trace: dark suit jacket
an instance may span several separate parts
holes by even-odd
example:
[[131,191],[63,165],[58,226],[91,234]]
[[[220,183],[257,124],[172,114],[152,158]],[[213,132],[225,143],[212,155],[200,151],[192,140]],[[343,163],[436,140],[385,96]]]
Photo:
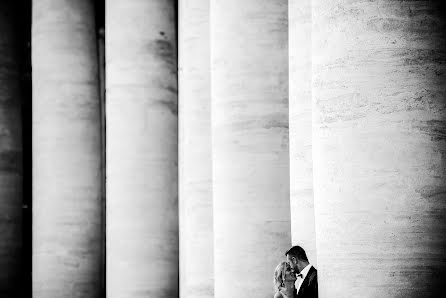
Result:
[[318,296],[318,289],[317,274],[317,270],[312,266],[309,271],[304,280],[303,281],[298,293],[297,294],[297,298],[317,298]]

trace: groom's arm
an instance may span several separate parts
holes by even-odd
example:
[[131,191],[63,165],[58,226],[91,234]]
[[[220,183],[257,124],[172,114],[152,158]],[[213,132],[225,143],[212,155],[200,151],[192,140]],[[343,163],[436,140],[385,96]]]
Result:
[[315,274],[313,278],[310,281],[310,283],[308,289],[308,296],[305,297],[318,298],[318,288],[317,275]]

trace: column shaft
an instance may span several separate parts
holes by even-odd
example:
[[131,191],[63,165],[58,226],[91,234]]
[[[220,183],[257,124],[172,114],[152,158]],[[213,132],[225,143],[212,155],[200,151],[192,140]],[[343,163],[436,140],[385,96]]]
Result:
[[311,90],[312,74],[311,51],[312,47],[311,32],[311,0],[289,0],[289,7],[289,124],[290,146],[290,192],[292,245],[300,245],[305,249],[307,256],[312,264],[316,266],[316,243],[314,209],[313,188],[312,134],[312,103]]
[[446,55],[444,51],[446,25],[439,2],[419,1],[351,1],[313,0],[313,84],[314,132],[313,139],[314,181],[320,297],[437,297],[437,291],[445,281],[446,221],[444,215],[446,211],[445,181],[446,177],[445,97]]
[[179,2],[179,130],[179,182],[180,250],[180,296],[184,298],[201,297],[212,298],[214,293],[213,276],[213,237],[212,182],[211,135],[210,79],[209,0],[184,0]]
[[33,137],[33,297],[99,297],[101,290],[101,241],[101,141],[97,57],[93,1],[87,0],[35,0],[33,4],[32,23]]
[[177,169],[178,155],[176,27],[175,2],[171,0],[137,0],[133,1],[121,0],[107,0],[106,5],[106,80],[107,102],[106,106],[107,192],[106,230],[107,236],[107,297],[178,297],[178,178]]
[[0,6],[0,131],[0,297],[14,297],[18,291],[21,263],[22,235],[21,231],[22,221],[22,142],[21,119],[21,97],[19,85],[19,75],[17,31],[15,24],[15,10],[12,1],[1,1]]
[[287,2],[278,0],[213,0],[211,6],[212,134],[214,218],[215,298],[237,297],[241,295],[252,297],[273,297],[273,271],[279,261],[285,258],[284,253],[291,245],[290,224],[288,127],[288,53]]

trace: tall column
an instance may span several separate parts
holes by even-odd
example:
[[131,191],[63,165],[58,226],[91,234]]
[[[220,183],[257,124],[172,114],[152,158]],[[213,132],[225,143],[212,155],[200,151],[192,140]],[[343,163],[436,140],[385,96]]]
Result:
[[180,279],[180,297],[184,298],[201,297],[214,298],[213,259],[212,172],[211,143],[210,75],[209,0],[181,0],[179,4],[179,177]]
[[14,297],[18,291],[21,263],[22,235],[21,231],[22,215],[22,143],[21,120],[21,97],[19,85],[19,73],[17,39],[17,29],[15,25],[15,13],[13,1],[1,1],[0,6],[0,131],[0,297]]
[[313,91],[314,124],[313,147],[317,248],[321,297],[436,297],[446,278],[446,265],[444,257],[446,249],[446,199],[445,190],[446,168],[446,113],[445,83],[446,71],[444,46],[446,28],[440,4],[434,1],[351,1],[313,0]]
[[35,0],[33,4],[32,23],[33,137],[33,297],[99,297],[101,292],[101,241],[101,148],[100,109],[96,42],[93,1],[87,0]]
[[273,297],[272,279],[275,266],[285,258],[284,253],[291,245],[290,224],[288,127],[288,54],[287,1],[277,0],[213,0],[211,4],[212,133],[214,220],[215,298],[238,297],[242,294],[251,297]]
[[178,215],[177,164],[178,160],[177,85],[176,30],[175,2],[171,0],[107,0],[106,5],[106,79],[107,101],[106,108],[107,138],[107,210],[106,214],[107,250],[107,297],[178,297]]
[[289,0],[289,94],[290,176],[291,233],[293,245],[299,245],[304,248],[311,264],[316,265],[316,244],[313,191],[312,132],[312,103],[311,90],[312,74],[311,51],[312,47],[311,34],[312,27],[311,18],[311,0]]

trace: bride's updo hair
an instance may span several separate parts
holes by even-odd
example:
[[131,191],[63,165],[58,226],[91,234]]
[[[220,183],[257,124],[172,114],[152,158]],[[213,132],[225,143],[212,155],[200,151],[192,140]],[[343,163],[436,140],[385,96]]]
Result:
[[281,287],[284,287],[285,272],[287,264],[288,263],[284,261],[280,263],[279,263],[275,269],[274,274],[274,287],[276,291],[276,292],[280,290]]

